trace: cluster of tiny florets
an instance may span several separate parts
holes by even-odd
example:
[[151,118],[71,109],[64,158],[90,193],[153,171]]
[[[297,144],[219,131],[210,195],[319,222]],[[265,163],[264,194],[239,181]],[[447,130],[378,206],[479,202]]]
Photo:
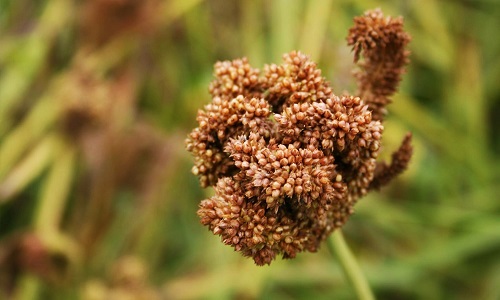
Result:
[[[355,73],[359,89],[357,94],[364,99],[365,103],[369,105],[370,109],[373,113],[374,119],[381,120],[387,114],[386,107],[390,102],[389,96],[395,93],[405,71],[404,66],[409,63],[409,52],[405,49],[411,38],[403,29],[403,18],[399,17],[395,18],[385,17],[380,9],[365,12],[365,15],[354,18],[355,25],[349,31],[347,39],[348,45],[353,46],[354,59],[361,68]],[[358,62],[362,54],[363,61]]]
[[203,187],[215,186],[215,195],[201,202],[198,214],[204,224],[225,243],[232,246],[246,256],[251,256],[258,265],[269,264],[279,253],[285,258],[293,258],[300,251],[316,251],[321,243],[333,230],[342,226],[353,211],[353,206],[359,197],[387,182],[404,169],[409,159],[409,139],[391,165],[377,163],[376,159],[380,150],[383,130],[382,119],[373,119],[371,108],[360,97],[335,95],[315,63],[299,51],[283,55],[282,65],[265,65],[263,72],[251,67],[246,58],[215,63],[214,79],[209,88],[213,101],[199,111],[197,118],[199,126],[192,131],[186,141],[187,149],[195,156],[194,174],[198,176]]

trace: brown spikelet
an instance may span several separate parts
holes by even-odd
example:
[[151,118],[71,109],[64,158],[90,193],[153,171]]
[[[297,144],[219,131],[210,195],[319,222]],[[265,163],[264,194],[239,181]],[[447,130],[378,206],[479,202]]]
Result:
[[413,148],[411,142],[412,134],[408,133],[403,140],[400,146],[397,151],[392,154],[392,159],[390,164],[384,163],[386,162],[377,163],[377,165],[374,178],[370,185],[370,189],[374,189],[378,190],[383,186],[387,184],[393,179],[403,172],[407,168],[413,152]]
[[409,42],[411,38],[403,29],[403,17],[392,18],[384,16],[379,8],[368,12],[363,15],[354,19],[355,25],[350,30],[347,38],[348,44],[353,47],[354,55],[354,60],[360,68],[355,74],[358,84],[358,90],[357,95],[361,97],[369,107],[373,114],[374,120],[382,120],[386,113],[385,106],[390,103],[390,98],[396,91],[405,71],[404,67],[409,61],[409,51],[406,50],[406,46]]

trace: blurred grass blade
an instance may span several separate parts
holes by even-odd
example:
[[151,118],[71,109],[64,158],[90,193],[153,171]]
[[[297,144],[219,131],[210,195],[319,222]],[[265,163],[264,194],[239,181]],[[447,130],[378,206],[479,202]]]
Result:
[[242,16],[240,26],[240,30],[242,34],[243,43],[243,47],[249,60],[252,65],[262,65],[265,63],[264,54],[264,32],[263,34],[264,27],[263,20],[264,18],[262,9],[263,5],[262,0],[242,0],[241,12]]
[[[192,48],[191,58],[196,65],[205,68],[209,68],[214,63],[210,60],[213,56],[214,43],[216,43],[213,39],[214,34],[211,27],[206,25],[210,23],[210,17],[207,11],[198,7],[185,15],[184,22],[186,29],[189,33],[187,37],[189,43],[197,46]],[[197,70],[195,75],[198,75]]]
[[330,21],[332,5],[333,1],[331,0],[319,0],[315,1],[309,1],[306,9],[306,13],[304,23],[302,27],[302,32],[298,48],[306,54],[310,56],[313,61],[317,61],[319,59],[326,32]]
[[[492,173],[488,168],[484,167],[489,165],[489,158],[488,151],[482,145],[463,137],[460,132],[456,132],[441,121],[434,117],[431,112],[407,95],[400,93],[394,98],[396,98],[390,108],[391,112],[420,132],[431,142],[446,152],[446,154],[458,162],[464,163],[473,171],[475,176],[482,180],[487,180],[491,179]],[[461,147],[457,147],[456,141],[461,141]]]
[[297,40],[296,37],[297,35],[300,17],[299,16],[300,8],[299,4],[302,4],[302,1],[295,0],[291,1],[287,0],[275,0],[269,2],[271,10],[270,27],[271,25],[271,38],[270,36],[271,45],[272,61],[277,63],[281,61],[281,58],[284,53],[289,52],[295,49]]
[[39,205],[36,215],[35,227],[42,232],[54,231],[58,230],[64,211],[71,187],[75,164],[76,155],[74,149],[69,145],[65,144],[61,141],[55,141],[59,144],[60,150],[52,152],[57,158],[52,165],[41,193]]
[[454,63],[455,48],[453,44],[452,37],[445,22],[447,20],[443,16],[443,11],[439,2],[435,0],[424,0],[420,1],[409,1],[412,9],[413,15],[416,19],[417,24],[413,24],[409,19],[409,30],[414,38],[411,46],[419,57],[420,59],[425,61],[430,65],[434,66],[445,72],[450,70]]
[[66,23],[71,19],[71,2],[63,0],[56,0],[47,2],[45,10],[33,32],[31,32],[25,42],[19,42],[19,47],[16,47],[16,52],[11,54],[14,56],[1,74],[0,79],[0,136],[4,135],[10,124],[10,120],[9,115],[14,105],[28,88],[36,74],[45,62],[47,53],[53,41],[56,37],[58,33],[66,27]]
[[484,299],[491,300],[493,300],[500,299],[500,285],[498,284],[500,281],[500,262],[498,262],[493,266],[490,279],[486,284],[486,295]]
[[39,175],[57,154],[58,142],[56,136],[50,135],[44,138],[19,164],[14,167],[4,180],[0,182],[0,203],[7,201],[23,190],[31,181]]
[[5,137],[0,145],[0,181],[15,163],[16,164],[20,157],[25,154],[28,149],[39,139],[54,122],[62,107],[61,105],[57,105],[57,101],[55,101],[54,96],[49,91],[42,97],[30,111],[27,117]]
[[170,1],[164,1],[162,9],[162,18],[166,24],[165,25],[180,17],[186,13],[194,7],[200,4],[204,0],[172,0]]
[[481,52],[476,42],[471,38],[463,37],[459,42],[461,50],[457,54],[457,58],[461,63],[454,65],[455,69],[453,73],[453,82],[446,87],[445,98],[445,104],[447,109],[448,117],[453,123],[455,127],[468,133],[463,137],[470,139],[470,143],[475,143],[479,145],[484,149],[486,146],[486,138],[488,134],[487,127],[487,106],[482,87],[480,56]]
[[[488,224],[488,227],[483,227],[480,221],[475,224],[479,231],[472,227],[470,232],[454,236],[445,240],[441,238],[436,241],[432,244],[426,246],[414,255],[404,259],[393,260],[377,266],[367,267],[367,271],[368,277],[373,284],[378,287],[398,287],[405,290],[410,290],[414,289],[414,283],[430,272],[435,272],[459,265],[467,259],[476,255],[487,249],[497,249],[500,245],[500,233],[497,229],[499,225],[498,220],[491,220],[494,224]],[[384,273],[384,277],[379,275]]]
[[42,287],[42,279],[37,276],[33,274],[23,274],[20,279],[20,281],[15,291],[14,290],[14,295],[11,299],[22,300],[33,300],[40,299],[39,295]]
[[60,228],[62,221],[64,212],[67,207],[67,203],[73,180],[73,173],[75,172],[76,154],[75,149],[58,138],[57,143],[60,151],[54,151],[54,156],[57,158],[52,165],[49,173],[44,182],[38,202],[34,218],[34,226],[37,233],[48,248],[53,253],[63,254],[73,266],[80,264],[81,256],[80,246],[76,244],[73,238],[61,232]]

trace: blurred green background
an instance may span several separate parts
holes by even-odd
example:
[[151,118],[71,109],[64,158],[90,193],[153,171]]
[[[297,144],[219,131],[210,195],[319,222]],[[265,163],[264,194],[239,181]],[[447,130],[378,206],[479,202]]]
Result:
[[262,68],[264,63],[280,63],[282,53],[298,49],[315,59],[338,95],[344,90],[354,91],[352,54],[344,41],[354,16],[380,6],[386,15],[404,15],[406,30],[412,35],[410,67],[389,111],[384,138],[385,159],[389,157],[407,130],[413,132],[415,151],[409,170],[388,187],[361,200],[343,232],[379,299],[500,299],[500,37],[500,0],[424,0],[388,1],[366,0],[272,0],[229,1],[225,0],[125,0],[53,1],[0,0],[0,299],[353,299],[355,295],[326,246],[317,253],[303,253],[293,260],[276,260],[271,266],[257,267],[200,225],[196,213],[198,203],[213,192],[199,188],[197,178],[189,172],[193,162],[183,143],[187,133],[196,126],[196,111],[210,101],[208,90],[214,62],[247,56],[254,67]]

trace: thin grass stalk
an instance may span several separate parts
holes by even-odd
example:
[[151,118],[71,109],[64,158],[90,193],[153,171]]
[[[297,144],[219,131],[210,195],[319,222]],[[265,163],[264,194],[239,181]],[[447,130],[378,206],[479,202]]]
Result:
[[328,26],[331,21],[330,19],[332,6],[333,2],[330,0],[321,0],[317,1],[310,1],[307,5],[302,34],[299,43],[299,49],[310,56],[315,61],[319,60],[324,39]]
[[42,191],[35,221],[35,226],[38,231],[43,232],[49,232],[58,231],[61,222],[71,186],[76,159],[75,150],[69,145],[61,145],[63,148],[57,159],[54,162],[49,173],[43,190]]
[[37,233],[41,238],[43,242],[52,252],[64,254],[69,260],[73,267],[80,263],[81,253],[80,249],[72,237],[61,231],[60,227],[62,222],[73,180],[73,175],[77,158],[75,149],[69,145],[60,140],[58,155],[58,159],[54,161],[46,178],[38,200],[38,204],[33,221],[34,226]]
[[263,42],[264,38],[264,31],[262,22],[263,14],[262,8],[263,4],[261,1],[247,0],[242,2],[241,14],[242,12],[241,26],[243,49],[246,49],[249,60],[256,65],[263,65],[265,61],[264,56],[265,51]]
[[330,250],[338,259],[344,272],[346,278],[350,283],[355,291],[356,294],[360,300],[371,300],[375,298],[367,281],[361,269],[354,256],[350,250],[346,242],[340,229],[337,229],[330,237],[328,240],[328,246]]
[[272,61],[281,62],[282,54],[290,51],[296,48],[296,34],[298,25],[297,23],[299,19],[299,9],[300,11],[299,1],[278,0],[276,1],[270,1],[271,17],[270,21],[271,31],[271,45]]

